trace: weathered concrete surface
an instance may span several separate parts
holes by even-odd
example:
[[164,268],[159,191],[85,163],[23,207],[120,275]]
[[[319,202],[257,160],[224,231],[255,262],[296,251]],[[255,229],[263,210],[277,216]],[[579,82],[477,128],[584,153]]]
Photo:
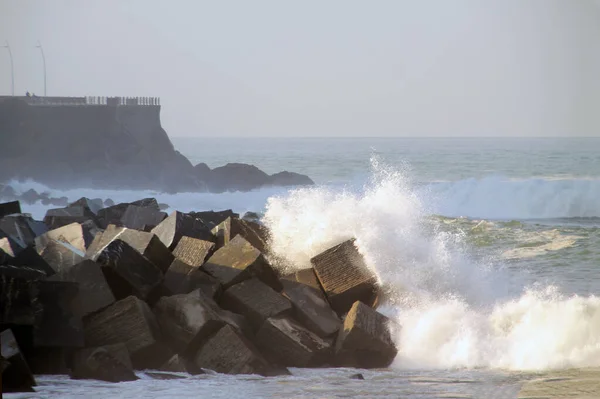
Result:
[[368,268],[363,257],[358,251],[354,244],[354,240],[349,240],[327,250],[311,259],[315,271],[333,309],[341,316],[347,312],[355,301],[360,301],[370,306],[376,304],[378,296],[377,276]]
[[9,363],[2,372],[2,393],[17,392],[33,392],[33,386],[36,386],[36,382],[31,372],[15,338],[11,330],[7,329],[0,334],[1,354],[2,358],[6,359]]
[[313,268],[306,268],[281,277],[282,280],[287,280],[300,283],[311,287],[316,290],[324,293],[323,288],[320,283],[317,277]]
[[[95,348],[86,348],[75,352],[73,356],[73,365],[70,376],[74,379],[95,379],[110,382],[134,381],[138,379],[132,369],[131,364],[123,361],[122,356],[116,355],[116,349],[112,349],[105,347],[97,347]],[[126,347],[122,344],[118,345],[112,345],[114,347],[118,346],[127,353]]]
[[101,346],[124,342],[127,347],[134,367],[138,368],[156,368],[163,364],[170,356],[160,341],[162,337],[158,325],[152,312],[146,303],[135,297],[130,296],[113,304],[100,312],[90,315],[84,319],[84,326],[86,345],[93,346]]
[[253,246],[241,235],[237,235],[226,245],[215,252],[202,267],[208,273],[219,280],[223,285],[226,288],[250,278],[256,277],[277,291],[281,291],[282,287],[276,272],[259,250]]
[[29,246],[21,251],[19,253],[12,261],[13,266],[20,266],[33,268],[43,272],[48,276],[55,274],[55,270],[39,255],[33,246]]
[[524,383],[518,395],[518,399],[595,399],[600,398],[600,368],[584,368],[580,369],[561,370],[546,372],[543,376]]
[[220,300],[220,305],[224,308],[233,312],[244,315],[256,331],[267,318],[288,314],[291,310],[292,306],[289,300],[258,279],[254,278],[232,286],[223,293]]
[[214,242],[202,240],[191,237],[183,236],[173,251],[173,255],[187,264],[194,267],[199,267],[204,264],[207,257],[211,252],[215,246]]
[[152,207],[145,206],[129,205],[123,214],[120,220],[121,225],[128,228],[141,230],[144,226],[149,225],[156,226],[165,219],[167,215],[159,210]]
[[336,362],[339,366],[365,368],[381,368],[389,366],[395,357],[398,351],[392,339],[390,321],[387,317],[358,301],[353,304],[346,317],[338,335],[335,348]]
[[44,234],[35,238],[35,244],[37,251],[41,254],[48,243],[55,241],[62,241],[68,243],[80,252],[85,253],[89,244],[92,242],[93,237],[89,236],[86,237],[86,233],[80,223],[72,223],[53,230],[50,230]]
[[277,318],[268,318],[262,325],[256,334],[255,342],[259,348],[268,358],[272,359],[278,364],[288,367],[305,367],[318,365],[329,358],[328,354],[332,354],[331,347],[331,340],[325,340],[308,330],[290,318],[282,317]]
[[83,261],[62,272],[56,274],[49,278],[49,280],[68,281],[79,283],[79,291],[72,305],[73,313],[77,316],[81,317],[101,309],[115,302],[115,298],[102,272],[100,265],[91,260],[83,260]]
[[0,266],[0,324],[6,324],[25,325],[34,326],[36,314],[41,310],[37,300],[38,285],[37,280],[42,280],[46,277],[45,273],[35,269],[23,267],[7,266]]
[[81,262],[84,258],[84,252],[81,252],[66,242],[53,240],[47,243],[40,255],[52,268],[57,273],[68,270],[70,268],[74,265]]
[[181,237],[185,236],[214,242],[216,238],[210,231],[203,221],[192,216],[175,211],[154,228],[150,231],[157,235],[160,240],[170,249],[174,249],[178,244]]
[[255,347],[232,327],[228,325],[225,325],[205,343],[195,356],[195,365],[200,368],[210,369],[220,373],[233,374],[258,374],[266,376],[273,375],[286,374],[288,370],[277,369],[273,367],[266,361]]

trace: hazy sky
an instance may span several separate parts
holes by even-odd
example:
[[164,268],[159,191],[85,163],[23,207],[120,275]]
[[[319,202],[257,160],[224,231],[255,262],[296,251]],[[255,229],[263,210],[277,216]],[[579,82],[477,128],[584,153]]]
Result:
[[[39,38],[47,55],[48,95],[161,96],[163,125],[171,136],[420,136],[509,135],[513,136],[600,135],[600,6],[596,0],[314,0],[164,1],[142,0],[0,0],[0,42],[9,41],[14,55],[16,92],[43,94],[42,60],[35,43]],[[10,94],[10,64],[7,50],[0,47],[0,94]]]

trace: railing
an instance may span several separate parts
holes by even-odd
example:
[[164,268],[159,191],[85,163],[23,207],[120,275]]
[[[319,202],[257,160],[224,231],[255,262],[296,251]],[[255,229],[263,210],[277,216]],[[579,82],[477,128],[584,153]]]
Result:
[[29,105],[38,106],[160,106],[160,98],[156,97],[104,97],[98,96],[76,97],[41,97],[33,95],[31,96],[20,96],[16,97],[8,96],[0,96],[0,101],[17,98],[28,103]]

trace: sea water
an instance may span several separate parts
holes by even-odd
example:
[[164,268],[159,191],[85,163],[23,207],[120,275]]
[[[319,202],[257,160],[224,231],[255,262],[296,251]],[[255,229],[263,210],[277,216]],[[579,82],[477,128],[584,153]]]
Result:
[[[140,381],[116,384],[93,381],[73,381],[61,376],[40,376],[38,393],[14,397],[92,397],[341,398],[345,397],[410,398],[514,398],[523,382],[556,369],[600,366],[600,255],[600,139],[393,139],[389,138],[219,139],[177,138],[172,141],[193,163],[206,162],[211,168],[230,162],[249,162],[270,173],[286,170],[309,174],[317,185],[298,189],[266,188],[247,193],[186,193],[173,195],[147,191],[108,191],[89,189],[53,190],[33,182],[12,183],[19,192],[31,188],[74,200],[82,196],[108,198],[120,203],[150,196],[181,211],[233,208],[237,212],[258,211],[273,233],[272,250],[286,261],[286,269],[299,269],[309,265],[309,258],[349,237],[356,237],[359,249],[378,278],[385,296],[380,310],[403,326],[393,334],[400,351],[390,369],[362,371],[365,381],[348,379],[355,369],[292,369],[292,376],[269,378],[213,374],[159,382],[140,372]],[[46,207],[24,205],[24,210],[41,219]]]

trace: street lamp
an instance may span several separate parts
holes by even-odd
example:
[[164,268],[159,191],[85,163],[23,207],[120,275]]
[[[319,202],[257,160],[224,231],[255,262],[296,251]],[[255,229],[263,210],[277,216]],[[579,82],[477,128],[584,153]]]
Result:
[[14,96],[14,67],[12,54],[10,46],[8,42],[5,42],[7,43],[3,46],[1,47],[7,48],[9,54],[11,65],[11,82],[12,96]]
[[44,53],[43,48],[41,44],[38,39],[38,45],[37,43],[36,47],[39,48],[42,56],[43,61],[44,73],[44,96],[47,96],[47,92],[46,75],[46,62]]

